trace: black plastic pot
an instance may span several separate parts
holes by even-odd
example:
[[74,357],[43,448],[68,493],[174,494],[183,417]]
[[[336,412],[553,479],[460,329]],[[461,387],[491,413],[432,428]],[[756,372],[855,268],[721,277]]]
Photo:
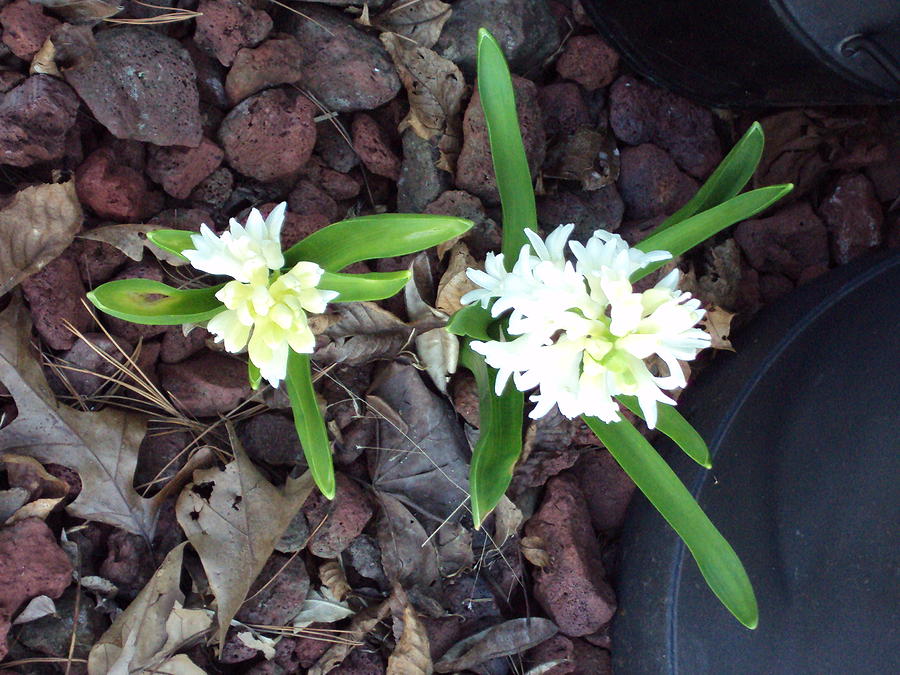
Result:
[[900,100],[900,3],[895,0],[731,0],[582,0],[583,6],[600,31],[635,69],[660,85],[707,104],[718,106],[890,103]]
[[624,527],[618,592],[620,603],[613,636],[616,675],[795,675],[831,673],[862,675],[900,672],[900,587],[897,562],[900,549],[900,301],[900,251],[892,251],[839,269],[766,311],[733,340],[738,353],[721,356],[688,390],[678,407],[709,442],[714,469],[706,472],[671,447],[664,453],[697,500],[743,560],[756,591],[760,609],[760,625],[754,632],[742,628],[710,593],[683,544],[640,494],[633,501]]

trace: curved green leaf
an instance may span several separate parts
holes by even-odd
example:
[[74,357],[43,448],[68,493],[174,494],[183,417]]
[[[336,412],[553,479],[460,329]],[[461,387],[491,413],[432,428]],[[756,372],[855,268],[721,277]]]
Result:
[[199,323],[210,319],[224,309],[224,305],[214,295],[224,284],[200,289],[177,289],[157,281],[145,279],[125,279],[105,283],[87,294],[88,299],[99,309],[115,317],[136,323],[148,325],[173,325],[185,323]]
[[426,249],[465,233],[473,226],[472,221],[456,217],[425,214],[378,214],[349,219],[332,224],[311,234],[284,252],[286,266],[290,267],[303,260],[315,262],[328,271],[336,272],[353,263],[372,259],[405,255]]
[[323,495],[330,500],[335,497],[336,485],[331,449],[326,427],[315,394],[312,379],[309,354],[299,354],[290,349],[285,382],[293,413],[295,425],[311,475]]
[[[739,195],[722,204],[697,214],[665,230],[655,233],[634,247],[644,252],[660,250],[669,251],[673,257],[677,257],[727,227],[761,212],[789,193],[793,188],[792,183],[756,189]],[[632,277],[632,281],[637,281],[664,265],[667,261],[659,261],[639,270]]]
[[480,304],[465,306],[453,314],[446,326],[447,331],[455,335],[473,338],[479,340],[492,340],[487,329],[494,320],[489,310],[482,308]]
[[502,238],[502,250],[509,270],[514,263],[520,249],[527,241],[524,232],[524,228],[537,229],[537,219],[533,183],[525,152],[518,120],[514,91],[508,66],[500,45],[486,29],[480,28],[478,32],[477,53],[477,84],[488,132],[497,185],[501,200],[503,225]]
[[147,238],[155,245],[186,260],[188,259],[183,255],[183,250],[190,250],[195,248],[190,236],[198,234],[195,232],[171,229],[162,229],[147,233]]
[[251,387],[254,391],[258,390],[262,380],[261,372],[257,366],[253,362],[248,360],[248,379]]
[[483,357],[472,350],[467,339],[460,352],[460,364],[471,371],[476,380],[479,396],[480,434],[474,448],[470,468],[469,485],[474,526],[477,530],[505,493],[512,479],[514,467],[522,452],[522,418],[524,407],[524,394],[508,384],[501,397],[494,394],[496,371],[485,364]]
[[585,421],[616,460],[658,511],[680,536],[692,554],[707,584],[728,610],[745,626],[752,629],[758,625],[758,609],[756,599],[748,576],[736,553],[711,522],[669,466],[643,436],[628,422],[605,423],[596,418],[584,417]]
[[337,291],[340,295],[331,302],[375,301],[390,297],[401,291],[411,277],[411,272],[407,270],[393,272],[381,273],[352,274],[332,272],[324,272],[317,287],[322,290],[328,290]]
[[761,158],[764,147],[764,135],[761,125],[755,121],[748,130],[727,155],[694,196],[679,210],[667,218],[655,229],[654,233],[662,231],[698,213],[725,202],[738,194],[751,178]]
[[[665,404],[657,404],[658,416],[656,429],[668,437],[680,447],[689,457],[702,466],[708,469],[712,467],[708,447],[704,440],[688,421],[682,416],[674,406]],[[636,397],[623,395],[619,395],[615,398],[633,413],[642,419],[646,419]]]

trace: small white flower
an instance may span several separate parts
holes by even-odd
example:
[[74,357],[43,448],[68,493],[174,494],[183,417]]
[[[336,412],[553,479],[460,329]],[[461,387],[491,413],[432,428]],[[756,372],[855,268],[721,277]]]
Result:
[[[677,290],[679,274],[676,269],[644,293],[634,292],[630,279],[637,270],[671,257],[665,250],[645,253],[631,247],[617,235],[600,230],[585,244],[569,242],[577,264],[565,260],[565,246],[574,226],[564,224],[542,241],[534,232],[525,231],[531,245],[523,247],[511,273],[506,271],[502,256],[489,256],[484,272],[468,269],[467,276],[481,287],[463,296],[463,303],[480,302],[485,308],[493,298],[493,317],[509,311],[509,341],[472,342],[472,348],[483,355],[487,363],[498,370],[496,386],[498,396],[511,378],[519,391],[536,390],[530,399],[536,404],[529,416],[539,419],[557,405],[561,413],[570,418],[585,414],[610,422],[619,420],[619,407],[613,397],[620,394],[636,396],[650,428],[657,424],[657,403],[674,405],[675,401],[663,392],[686,385],[678,360],[689,360],[710,344],[710,336],[694,326],[705,315],[698,300]],[[645,361],[656,354],[670,370],[667,376],[653,376]]]
[[231,276],[234,280],[227,283],[215,295],[227,307],[208,322],[207,328],[229,352],[241,352],[246,346],[250,360],[260,371],[261,376],[276,388],[285,377],[289,348],[299,353],[312,353],[316,340],[308,325],[307,313],[322,313],[338,293],[317,288],[324,270],[313,262],[301,261],[285,273],[278,272],[284,263],[279,241],[286,204],[282,203],[265,220],[255,208],[251,211],[246,227],[232,219],[229,231],[218,237],[204,225],[200,234],[191,237],[196,249],[183,252],[196,268],[214,274]]

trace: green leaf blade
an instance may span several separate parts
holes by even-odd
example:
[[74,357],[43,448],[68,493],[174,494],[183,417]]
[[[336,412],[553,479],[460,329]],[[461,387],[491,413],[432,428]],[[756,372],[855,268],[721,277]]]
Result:
[[735,145],[699,190],[683,207],[663,221],[653,233],[662,231],[696,214],[714,207],[729,200],[738,194],[750,180],[762,156],[764,148],[764,135],[761,125],[755,121],[745,134]]
[[317,287],[322,290],[331,290],[339,293],[338,297],[330,302],[343,302],[376,301],[391,297],[402,290],[411,277],[411,272],[406,270],[395,272],[354,274],[331,272],[325,272],[321,278]]
[[[784,184],[756,189],[739,195],[724,203],[690,217],[674,226],[653,234],[636,245],[637,249],[646,252],[660,250],[669,251],[675,258],[729,226],[746,219],[764,210],[782,198],[793,189],[793,184]],[[632,277],[632,281],[637,281],[663,266],[667,261],[660,261],[638,270]]]
[[214,295],[223,285],[200,289],[177,289],[157,281],[146,279],[125,279],[105,283],[88,293],[87,297],[97,308],[112,316],[136,323],[147,325],[174,325],[186,323],[199,323],[210,319],[224,309],[224,305]]
[[473,222],[462,218],[427,214],[376,214],[337,222],[314,232],[284,252],[286,266],[290,267],[303,260],[315,262],[328,272],[337,272],[353,263],[377,258],[396,257],[427,249],[465,233],[473,226]]
[[453,314],[446,327],[447,331],[455,335],[473,338],[477,340],[492,340],[488,328],[494,320],[489,310],[483,308],[478,304],[465,306]]
[[509,268],[514,263],[520,249],[527,241],[524,232],[525,228],[537,230],[537,217],[532,178],[525,151],[519,124],[511,75],[501,47],[493,36],[482,27],[478,32],[477,55],[477,84],[489,137],[492,159],[501,200],[503,225],[502,238],[502,251]]
[[187,258],[183,255],[183,251],[196,249],[190,237],[198,233],[182,230],[166,229],[162,229],[147,233],[147,237],[152,243],[168,252],[176,255],[187,261]]
[[[693,427],[678,411],[674,406],[660,403],[657,407],[658,415],[656,429],[671,439],[688,456],[703,467],[708,469],[712,467],[708,446],[700,435]],[[615,398],[629,410],[642,419],[646,419],[636,397],[623,395],[619,395]]]
[[501,396],[495,396],[496,371],[485,364],[483,357],[472,350],[467,340],[460,352],[460,364],[471,371],[476,380],[479,395],[480,435],[474,448],[470,468],[469,484],[471,500],[471,509],[475,528],[479,529],[487,516],[496,506],[508,488],[513,476],[513,470],[522,452],[521,420],[524,408],[524,394],[508,385]]
[[301,443],[310,472],[318,488],[327,499],[335,499],[336,483],[330,444],[324,420],[318,406],[312,380],[310,358],[308,354],[299,354],[290,349],[285,382],[293,413],[296,430]]
[[746,627],[752,629],[758,625],[758,605],[748,576],[737,554],[708,518],[669,466],[643,436],[628,422],[605,423],[596,418],[584,417],[583,419],[647,498],[682,539],[697,563],[702,575],[713,592],[730,612]]

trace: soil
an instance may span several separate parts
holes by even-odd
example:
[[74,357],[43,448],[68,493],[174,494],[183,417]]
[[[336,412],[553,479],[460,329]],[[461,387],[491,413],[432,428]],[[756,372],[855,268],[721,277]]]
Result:
[[[754,119],[766,129],[767,148],[754,184],[796,183],[792,195],[769,211],[726,232],[679,261],[695,294],[743,322],[799,285],[874,249],[900,245],[900,126],[892,110],[880,108],[711,110],[658,88],[630,70],[585,20],[577,0],[455,0],[446,24],[418,17],[433,51],[457,64],[468,88],[452,123],[463,132],[458,153],[422,139],[403,124],[411,105],[401,77],[373,27],[360,20],[362,1],[292,2],[293,13],[261,0],[208,0],[160,3],[203,13],[183,21],[145,25],[162,11],[128,1],[117,25],[17,0],[0,0],[0,188],[4,201],[26,186],[73,178],[84,213],[82,235],[109,224],[145,223],[192,230],[204,222],[219,230],[251,208],[289,201],[284,246],[329,223],[353,215],[401,209],[465,216],[477,222],[464,242],[476,260],[499,245],[500,212],[481,111],[472,95],[475,29],[495,28],[511,60],[527,152],[537,182],[540,225],[546,230],[571,221],[582,240],[600,226],[635,242],[688,199]],[[478,431],[477,399],[471,378],[458,372],[443,394],[419,367],[402,329],[414,321],[400,297],[380,304],[393,315],[342,316],[320,339],[318,385],[335,443],[339,497],[332,503],[311,496],[261,575],[276,579],[276,592],[257,594],[237,617],[261,625],[282,625],[299,611],[309,586],[320,586],[324,561],[340,560],[357,610],[377,602],[402,584],[422,621],[435,661],[460,639],[519,616],[547,616],[560,633],[511,657],[487,658],[465,672],[500,674],[556,662],[541,673],[609,673],[610,622],[615,613],[616,539],[634,486],[582,423],[552,414],[528,427],[527,456],[518,464],[504,512],[486,527],[495,538],[473,531],[453,482],[465,483],[469,442]],[[49,360],[108,376],[115,369],[63,326],[68,320],[104,353],[140,347],[137,364],[187,418],[211,428],[221,414],[231,416],[246,451],[272,482],[282,482],[301,457],[281,392],[252,396],[243,362],[213,348],[205,331],[135,325],[86,313],[80,301],[89,289],[112,278],[141,277],[180,283],[185,272],[147,255],[138,263],[114,246],[79,236],[60,256],[21,284],[35,325],[34,340]],[[166,553],[184,538],[174,521],[171,496],[149,556],[146,541],[113,526],[80,521],[57,509],[44,523],[33,518],[0,529],[0,545],[22,560],[28,583],[12,582],[13,566],[0,563],[0,630],[34,595],[49,594],[72,615],[44,621],[42,630],[10,629],[8,661],[50,657],[50,662],[25,661],[18,673],[83,672],[88,649],[146,583]],[[302,673],[316,663],[329,644],[309,637],[284,637],[270,662],[231,635],[223,652],[200,643],[188,654],[209,673]],[[152,423],[137,460],[136,485],[154,492],[186,462],[191,433],[169,424]],[[417,521],[437,555],[439,575],[429,586],[385,551],[400,513]],[[371,630],[333,673],[384,673],[396,639],[388,621]],[[66,605],[68,562],[57,543],[62,529],[80,547],[79,573],[113,581],[116,592]],[[110,387],[100,377],[46,368],[51,386],[70,405],[75,394],[91,409],[110,404]],[[436,288],[453,256],[430,255],[417,272],[420,288]],[[369,1],[370,23],[383,26],[400,0]],[[208,604],[202,569],[193,557],[194,605]],[[421,460],[397,473],[384,449],[409,452]],[[65,466],[50,466],[69,486],[69,502],[81,488],[78,476]],[[16,406],[0,385],[1,426],[15,418]],[[413,260],[398,258],[353,271],[405,269]],[[55,51],[56,68],[34,67],[49,43]],[[79,605],[78,639],[69,655],[74,612]],[[204,442],[227,446],[220,426]],[[153,404],[131,395],[125,403],[152,411]],[[0,472],[0,489],[14,484]],[[99,334],[98,319],[115,340]],[[346,620],[319,626],[340,630]]]

